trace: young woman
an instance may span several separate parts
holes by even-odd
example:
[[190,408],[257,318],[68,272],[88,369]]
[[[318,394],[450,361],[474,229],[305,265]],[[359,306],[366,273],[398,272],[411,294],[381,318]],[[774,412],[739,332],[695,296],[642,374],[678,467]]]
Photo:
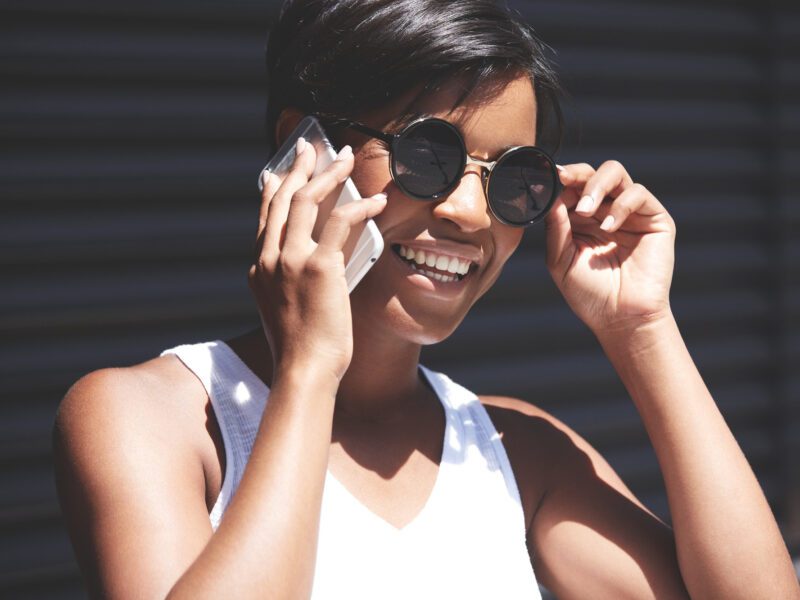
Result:
[[[249,276],[263,326],[236,339],[173,348],[138,366],[93,372],[74,385],[62,403],[54,432],[58,481],[64,514],[89,590],[97,597],[134,598],[537,598],[537,580],[564,598],[800,598],[791,563],[760,487],[687,352],[668,305],[676,226],[660,202],[619,163],[555,165],[537,145],[558,116],[555,79],[530,29],[492,1],[300,1],[285,4],[268,48],[270,84],[269,132],[278,146],[306,113],[320,113],[340,153],[336,162],[314,177],[314,147],[298,142],[298,157],[287,178],[265,177],[254,261]],[[664,473],[674,531],[642,505],[599,454],[574,431],[538,407],[520,399],[474,395],[445,376],[419,365],[420,347],[446,338],[496,279],[521,240],[525,226],[544,220],[548,268],[568,304],[598,338],[640,412]],[[385,239],[385,252],[348,298],[341,248],[351,228],[373,217]],[[334,211],[317,242],[310,238],[319,202],[351,176],[364,199]]]

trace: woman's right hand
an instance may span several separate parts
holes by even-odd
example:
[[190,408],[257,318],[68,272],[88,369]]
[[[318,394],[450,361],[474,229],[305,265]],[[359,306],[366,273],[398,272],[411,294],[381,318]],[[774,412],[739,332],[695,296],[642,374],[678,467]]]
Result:
[[318,211],[318,204],[335,189],[340,189],[352,170],[355,159],[349,145],[342,148],[336,160],[317,176],[312,176],[316,163],[316,152],[312,144],[298,140],[297,158],[282,182],[273,174],[264,181],[259,219],[255,261],[249,272],[249,285],[255,296],[264,329],[273,357],[275,378],[286,368],[313,368],[340,381],[352,358],[352,321],[345,271],[343,248],[352,227],[380,213],[386,203],[386,196],[381,194],[334,208],[322,230],[317,243],[311,237]]

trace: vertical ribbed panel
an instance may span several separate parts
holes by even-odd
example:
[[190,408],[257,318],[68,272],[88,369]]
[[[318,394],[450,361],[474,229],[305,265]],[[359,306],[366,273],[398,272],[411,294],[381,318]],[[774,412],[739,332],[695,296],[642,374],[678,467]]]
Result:
[[[49,434],[55,407],[71,382],[92,369],[143,361],[169,345],[231,336],[258,322],[245,280],[258,200],[253,179],[263,163],[263,53],[266,29],[279,3],[236,0],[223,4],[206,2],[6,0],[0,7],[0,202],[0,267],[4,276],[0,296],[0,597],[79,598],[83,594],[69,543],[61,526],[50,466]],[[554,48],[571,101],[567,107],[570,132],[559,162],[619,160],[668,207],[679,226],[673,305],[690,348],[795,548],[800,541],[800,475],[795,457],[800,454],[800,206],[800,9],[787,4],[701,2],[665,3],[554,0],[512,3]],[[544,267],[542,228],[531,229],[494,290],[479,303],[452,340],[425,350],[425,362],[478,391],[520,396],[551,410],[593,442],[648,505],[666,518],[666,500],[655,458],[635,410],[595,341],[562,302]]]

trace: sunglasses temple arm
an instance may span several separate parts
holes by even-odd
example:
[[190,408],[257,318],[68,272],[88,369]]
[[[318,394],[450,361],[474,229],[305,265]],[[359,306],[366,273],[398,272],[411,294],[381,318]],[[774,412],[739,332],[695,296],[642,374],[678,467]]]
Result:
[[335,126],[340,126],[347,127],[374,138],[380,139],[390,145],[397,136],[393,134],[386,133],[373,129],[362,123],[343,118],[336,118],[326,117],[315,112],[313,116],[323,123]]

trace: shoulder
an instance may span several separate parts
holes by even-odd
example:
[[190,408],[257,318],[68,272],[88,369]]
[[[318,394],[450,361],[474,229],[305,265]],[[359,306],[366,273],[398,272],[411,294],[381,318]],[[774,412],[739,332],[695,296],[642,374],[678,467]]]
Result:
[[176,428],[174,424],[182,422],[188,425],[202,407],[205,394],[201,383],[182,365],[177,357],[169,355],[152,359],[130,367],[101,369],[83,376],[69,389],[58,407],[55,422],[55,434],[85,435],[92,438],[105,437],[109,431],[126,436],[129,431],[141,435],[148,431],[155,432],[164,427],[175,428],[174,434],[189,433],[189,428]]
[[538,462],[545,458],[549,468],[548,484],[553,485],[568,479],[573,481],[576,474],[583,473],[595,475],[612,483],[614,487],[633,499],[633,495],[598,450],[588,441],[571,427],[544,409],[532,403],[516,398],[501,396],[479,396],[503,440],[507,450],[516,451],[521,468],[530,468],[529,462]]
[[478,398],[486,409],[499,433],[504,439],[504,444],[523,445],[531,450],[546,451],[550,458],[554,458],[553,453],[557,451],[559,460],[574,460],[582,456],[591,460],[600,460],[604,462],[599,454],[588,441],[568,425],[549,412],[532,403],[514,397],[484,395]]
[[539,459],[544,455],[551,457],[556,450],[563,459],[563,452],[571,449],[589,451],[593,450],[586,440],[566,424],[547,411],[532,403],[514,397],[484,395],[478,397],[487,412],[508,450],[528,450],[526,454],[518,457],[522,463],[521,467],[526,466],[524,462]]
[[671,530],[636,498],[609,464],[591,444],[566,424],[539,407],[513,398],[486,396],[481,399],[501,435],[523,496],[525,487],[535,492],[531,516],[526,515],[526,536],[534,570],[541,583],[561,597],[576,596],[592,588],[604,597],[680,597],[686,597],[676,559],[675,544]]
[[[164,356],[127,368],[102,369],[85,375],[71,387],[60,404],[53,428],[53,458],[56,483],[64,520],[89,589],[96,595],[112,595],[113,586],[133,584],[128,579],[147,568],[151,576],[146,587],[154,592],[164,590],[171,575],[168,565],[145,565],[156,548],[199,547],[210,529],[206,508],[203,460],[204,405],[202,385],[172,356]],[[164,528],[162,523],[171,523],[172,527]]]
[[83,376],[69,389],[59,405],[53,427],[54,451],[69,454],[85,466],[98,469],[111,462],[110,457],[138,463],[155,457],[150,455],[155,452],[159,462],[181,461],[184,467],[206,466],[209,454],[213,449],[209,426],[210,409],[207,394],[201,382],[175,355],[164,355],[129,367],[100,369]]
[[[83,376],[69,389],[58,407],[53,428],[53,443],[57,470],[66,465],[71,469],[78,469],[91,485],[94,477],[104,479],[122,463],[129,467],[145,464],[149,467],[178,463],[192,470],[202,463],[203,450],[208,438],[205,430],[207,397],[201,383],[182,365],[177,357],[168,355],[128,367],[100,369]],[[93,484],[89,489],[97,489]]]
[[181,473],[180,477],[190,477],[199,483],[204,479],[204,458],[208,452],[208,440],[206,407],[207,397],[201,383],[173,356],[163,356],[130,367],[101,369],[83,376],[68,391],[58,407],[53,428],[53,446],[56,477],[68,483],[67,488],[78,487],[73,493],[93,498],[93,494],[104,495],[123,474],[146,473]]
[[502,440],[526,506],[526,526],[530,526],[545,495],[552,494],[561,488],[590,486],[599,477],[636,504],[642,506],[622,480],[596,448],[575,430],[546,410],[532,403],[514,397],[484,395],[479,398]]

